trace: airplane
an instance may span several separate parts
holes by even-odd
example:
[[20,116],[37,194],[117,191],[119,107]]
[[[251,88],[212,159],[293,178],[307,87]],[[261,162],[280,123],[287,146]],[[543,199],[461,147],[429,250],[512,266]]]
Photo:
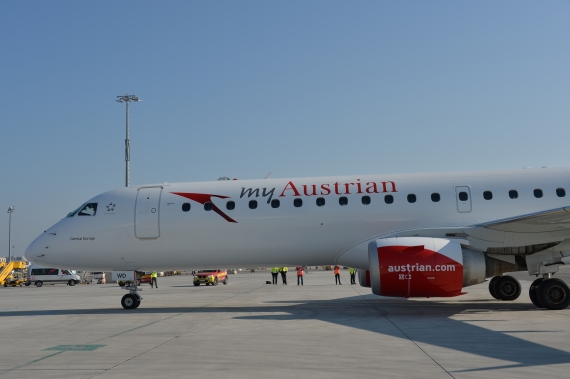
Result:
[[489,281],[489,294],[498,300],[511,301],[520,297],[521,284],[506,272],[525,271],[536,277],[529,290],[530,299],[538,308],[565,309],[570,303],[570,289],[567,283],[552,276],[570,260],[570,168],[540,168],[532,169],[444,173],[428,173],[246,180],[154,184],[121,188],[93,197],[36,238],[26,250],[25,257],[38,265],[97,271],[112,271],[112,279],[128,283],[123,287],[129,292],[120,300],[124,309],[136,309],[143,300],[135,283],[142,272],[229,267],[265,267],[338,265],[358,268],[359,283],[381,296],[412,297],[450,297],[462,295],[465,287]]

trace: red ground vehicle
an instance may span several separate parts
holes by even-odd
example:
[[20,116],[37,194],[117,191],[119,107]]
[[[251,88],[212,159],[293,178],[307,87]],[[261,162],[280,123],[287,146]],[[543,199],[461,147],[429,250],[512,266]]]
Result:
[[221,270],[203,270],[199,271],[195,274],[194,281],[194,286],[198,286],[203,283],[207,285],[216,285],[221,282],[225,285],[228,283],[228,279],[227,270]]

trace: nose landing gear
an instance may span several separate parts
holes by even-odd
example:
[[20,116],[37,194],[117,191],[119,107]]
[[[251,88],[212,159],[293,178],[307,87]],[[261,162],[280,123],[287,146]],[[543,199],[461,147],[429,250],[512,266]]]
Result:
[[121,304],[124,309],[134,309],[138,308],[143,298],[138,294],[138,291],[142,291],[142,289],[138,288],[134,282],[127,282],[125,286],[121,288],[129,291],[129,293],[123,296],[121,300]]

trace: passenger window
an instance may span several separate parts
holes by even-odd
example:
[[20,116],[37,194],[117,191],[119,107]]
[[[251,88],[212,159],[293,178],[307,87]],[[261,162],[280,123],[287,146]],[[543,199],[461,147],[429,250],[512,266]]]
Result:
[[535,189],[533,192],[535,197],[538,198],[542,198],[543,196],[543,191],[540,189]]
[[182,206],[182,211],[184,212],[188,212],[191,208],[191,207],[190,203],[183,203]]
[[483,196],[485,200],[491,200],[493,197],[492,192],[490,191],[484,191]]
[[256,209],[257,207],[257,201],[255,200],[250,200],[249,203],[249,208],[252,209]]
[[273,208],[279,208],[280,205],[280,201],[277,199],[273,199],[271,202],[272,209]]
[[233,201],[228,201],[226,204],[226,209],[231,210],[235,209],[235,202]]
[[416,201],[416,195],[414,194],[408,194],[407,199],[408,202],[411,203],[415,203]]
[[515,190],[510,190],[509,193],[509,197],[512,199],[517,199],[518,197],[518,192]]
[[431,200],[434,202],[439,202],[440,200],[440,194],[438,193],[432,193],[431,196]]
[[316,199],[316,205],[320,207],[325,205],[325,199],[321,197],[320,197]]
[[369,205],[371,203],[371,199],[370,196],[363,196],[361,200],[363,205]]
[[209,211],[211,211],[213,208],[213,203],[211,202],[208,202],[204,203],[204,210]]
[[386,204],[392,204],[394,201],[394,199],[392,195],[385,195],[384,199]]
[[339,204],[342,206],[346,206],[348,204],[348,200],[345,196],[339,198]]
[[78,216],[94,216],[96,215],[97,207],[97,203],[88,203],[79,211]]
[[294,199],[294,206],[297,207],[301,207],[303,203],[302,199],[298,198],[296,199]]
[[560,197],[565,197],[565,189],[563,188],[557,188],[556,191],[557,196]]
[[459,191],[458,197],[460,201],[466,201],[468,200],[468,196],[467,192],[462,192],[464,191],[460,192]]

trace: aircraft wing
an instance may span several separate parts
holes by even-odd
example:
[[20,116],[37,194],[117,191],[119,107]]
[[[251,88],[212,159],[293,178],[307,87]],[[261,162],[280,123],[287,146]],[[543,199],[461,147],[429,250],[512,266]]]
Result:
[[570,207],[564,207],[555,209],[495,221],[478,225],[482,227],[489,229],[498,231],[518,233],[537,233],[558,231],[570,229]]

